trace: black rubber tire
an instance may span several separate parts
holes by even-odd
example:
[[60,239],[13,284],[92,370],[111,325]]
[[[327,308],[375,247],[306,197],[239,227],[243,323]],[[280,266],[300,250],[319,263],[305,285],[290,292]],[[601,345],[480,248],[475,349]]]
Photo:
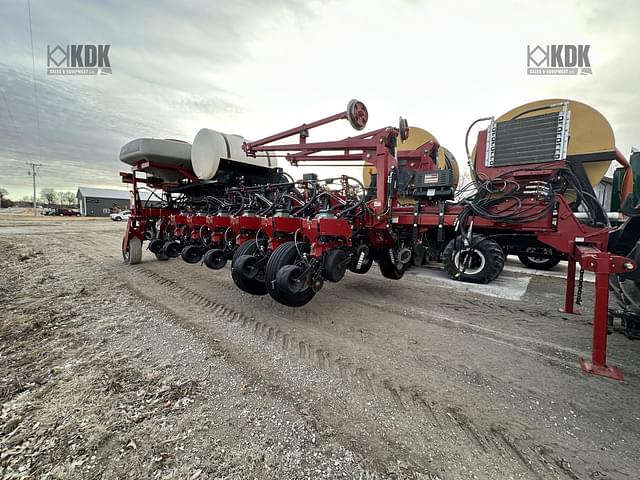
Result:
[[177,258],[180,254],[182,249],[182,245],[176,241],[166,241],[162,249],[162,253],[166,255],[171,258]]
[[159,261],[167,261],[171,258],[161,252],[157,252],[159,253],[155,253],[156,259]]
[[532,258],[539,258],[534,255],[523,254],[519,254],[518,257],[521,263],[528,268],[542,270],[549,270],[556,266],[563,258],[559,255],[554,255],[548,258],[536,260],[532,260]]
[[[256,278],[248,278],[240,273],[242,269],[235,268],[245,262],[246,260],[252,258],[258,250],[258,243],[254,240],[248,240],[237,248],[233,256],[231,264],[232,279],[238,288],[247,293],[254,295],[264,295],[268,293],[267,288],[264,281]],[[240,257],[245,257],[241,259]]]
[[[120,216],[116,217],[115,216],[114,221],[122,221],[122,217],[118,217]],[[59,215],[62,216],[62,214]]]
[[460,249],[456,247],[462,244],[462,237],[457,237],[448,243],[443,252],[444,269],[452,279],[473,283],[483,284],[490,283],[498,277],[504,268],[505,258],[504,252],[498,243],[494,240],[485,237],[481,235],[473,235],[471,241],[475,251],[474,254],[479,256],[484,262],[479,271],[465,271],[461,274],[455,262],[456,251]]
[[390,279],[397,280],[401,279],[408,267],[407,263],[403,265],[400,270],[396,267],[396,265],[391,259],[388,248],[384,248],[380,250],[380,255],[378,261],[379,267],[383,277]]
[[225,252],[220,249],[213,249],[206,252],[203,257],[203,263],[209,268],[213,270],[219,270],[225,267],[228,259],[220,259],[220,256]]
[[294,292],[299,285],[299,276],[303,274],[303,268],[297,265],[284,265],[278,272],[276,276],[275,286],[282,292]]
[[161,252],[164,245],[165,241],[161,239],[155,239],[150,241],[147,248],[148,248],[152,253],[157,254]]
[[129,239],[128,244],[127,250],[123,254],[123,258],[125,263],[131,265],[140,264],[142,257],[142,244],[141,240],[137,237],[133,237]]
[[324,278],[335,283],[340,281],[346,273],[347,267],[347,254],[340,248],[331,250],[325,254],[324,263]]
[[357,264],[357,258],[356,260],[356,264],[349,264],[348,269],[352,272],[358,274],[366,274],[370,269],[373,264],[373,257],[370,255],[363,263],[360,268],[356,268]]
[[195,264],[201,262],[203,255],[202,246],[194,245],[188,245],[182,249],[180,255],[183,261],[190,264]]
[[[284,243],[274,250],[267,263],[265,274],[265,284],[270,295],[274,300],[286,306],[297,307],[305,305],[314,297],[316,292],[309,287],[301,292],[294,294],[290,292],[282,292],[276,285],[276,280],[278,272],[284,265],[294,265],[298,257],[298,250],[294,241]],[[297,245],[301,252],[308,252],[311,246],[305,243],[301,243]]]

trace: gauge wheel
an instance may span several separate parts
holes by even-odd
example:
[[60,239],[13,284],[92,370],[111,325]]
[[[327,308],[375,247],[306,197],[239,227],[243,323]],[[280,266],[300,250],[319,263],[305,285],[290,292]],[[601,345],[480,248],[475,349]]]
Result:
[[244,273],[253,267],[259,258],[256,255],[259,249],[256,240],[248,240],[237,248],[233,256],[231,264],[232,278],[237,287],[247,293],[254,295],[264,295],[268,293],[264,280],[265,276],[264,268],[258,270],[253,277],[249,277]]
[[141,240],[137,237],[133,237],[129,239],[127,247],[123,251],[123,258],[125,263],[131,265],[138,264],[141,262],[142,254],[142,244]]

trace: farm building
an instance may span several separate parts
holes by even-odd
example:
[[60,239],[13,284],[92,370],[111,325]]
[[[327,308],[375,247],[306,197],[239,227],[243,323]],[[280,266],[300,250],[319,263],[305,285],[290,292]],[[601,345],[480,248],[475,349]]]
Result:
[[86,187],[78,187],[77,197],[81,215],[86,216],[108,216],[112,213],[130,208],[130,192],[126,190],[107,189]]
[[[79,187],[77,193],[78,202],[81,215],[97,217],[102,216],[108,216],[112,213],[130,209],[130,192],[126,190],[108,189],[88,187]],[[142,202],[147,201],[151,195],[149,192],[143,191],[140,195]],[[149,206],[153,206],[158,203],[154,196],[154,201],[149,201]]]

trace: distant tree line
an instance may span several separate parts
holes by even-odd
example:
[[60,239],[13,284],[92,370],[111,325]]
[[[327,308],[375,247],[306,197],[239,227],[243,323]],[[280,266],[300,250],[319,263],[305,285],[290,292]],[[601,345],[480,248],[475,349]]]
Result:
[[51,188],[45,188],[40,190],[39,201],[43,206],[49,207],[53,207],[72,206],[76,205],[76,193],[67,191],[66,192],[62,191],[58,192]]
[[[51,188],[45,188],[40,191],[38,200],[38,204],[49,208],[62,207],[72,207],[77,205],[76,196],[75,192],[63,191],[59,192]],[[8,198],[9,193],[5,188],[0,188],[1,206],[3,208],[7,208],[15,206],[31,206],[33,203],[33,197],[26,195],[19,200],[12,201],[12,200]]]

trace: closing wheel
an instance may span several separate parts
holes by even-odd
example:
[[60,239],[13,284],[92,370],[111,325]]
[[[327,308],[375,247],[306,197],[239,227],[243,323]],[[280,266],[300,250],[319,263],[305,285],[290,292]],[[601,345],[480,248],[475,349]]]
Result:
[[182,249],[180,255],[184,261],[188,263],[193,264],[199,263],[202,259],[203,255],[202,251],[203,247],[198,245],[188,245]]
[[[307,284],[302,285],[300,291],[293,291],[288,287],[295,278],[293,273],[285,273],[294,270],[288,267],[280,278],[280,282],[285,288],[278,287],[277,282],[278,274],[283,267],[288,266],[296,266],[301,267],[302,263],[300,253],[308,253],[310,250],[310,245],[306,243],[297,243],[290,241],[282,244],[272,253],[267,263],[265,274],[265,284],[269,293],[273,299],[280,303],[288,306],[297,307],[305,305],[314,297],[316,292]],[[283,282],[285,277],[287,277],[287,282]]]
[[373,263],[374,254],[369,247],[365,246],[360,247],[356,249],[351,262],[348,266],[348,268],[351,272],[359,274],[363,274],[367,273],[370,269]]
[[408,267],[408,264],[402,263],[399,269],[397,265],[392,259],[390,249],[386,249],[382,249],[378,261],[379,267],[382,274],[385,278],[397,280],[401,279]]
[[283,292],[288,292],[296,294],[304,290],[305,286],[303,275],[304,271],[302,267],[295,265],[285,265],[277,272],[275,284],[278,289]]
[[155,252],[156,259],[160,261],[167,261],[171,258],[169,257],[161,251],[156,253]]
[[481,235],[473,235],[470,246],[464,246],[462,237],[459,236],[449,242],[445,248],[443,254],[444,266],[445,270],[452,279],[473,283],[488,283],[496,279],[504,268],[505,257],[501,247],[497,242]]
[[358,274],[366,274],[370,269],[373,264],[373,257],[366,257],[360,266],[358,268],[358,261],[349,265],[348,267],[351,272]]
[[333,249],[325,254],[323,265],[324,267],[324,277],[331,282],[339,282],[345,275],[349,261],[346,253],[340,249]]
[[139,264],[142,258],[142,244],[141,240],[137,237],[131,237],[128,242],[127,248],[123,250],[123,258],[125,263],[130,265]]
[[180,256],[181,251],[183,247],[179,242],[175,241],[168,241],[164,243],[164,245],[161,252],[171,258],[176,258]]
[[223,269],[227,262],[227,259],[223,250],[218,249],[209,250],[205,255],[204,253],[203,262],[208,268],[215,270]]
[[160,239],[154,239],[149,242],[148,247],[149,250],[156,255],[161,252],[164,246],[165,242],[164,240]]
[[237,248],[233,255],[231,266],[232,278],[237,287],[246,292],[255,295],[264,295],[268,292],[264,280],[265,276],[264,267],[256,266],[256,262],[260,259],[255,255],[259,249],[256,240],[248,240]]
[[522,264],[529,268],[541,270],[549,270],[556,266],[562,259],[560,255],[556,254],[549,257],[543,256],[537,256],[534,254],[519,254],[518,257]]

